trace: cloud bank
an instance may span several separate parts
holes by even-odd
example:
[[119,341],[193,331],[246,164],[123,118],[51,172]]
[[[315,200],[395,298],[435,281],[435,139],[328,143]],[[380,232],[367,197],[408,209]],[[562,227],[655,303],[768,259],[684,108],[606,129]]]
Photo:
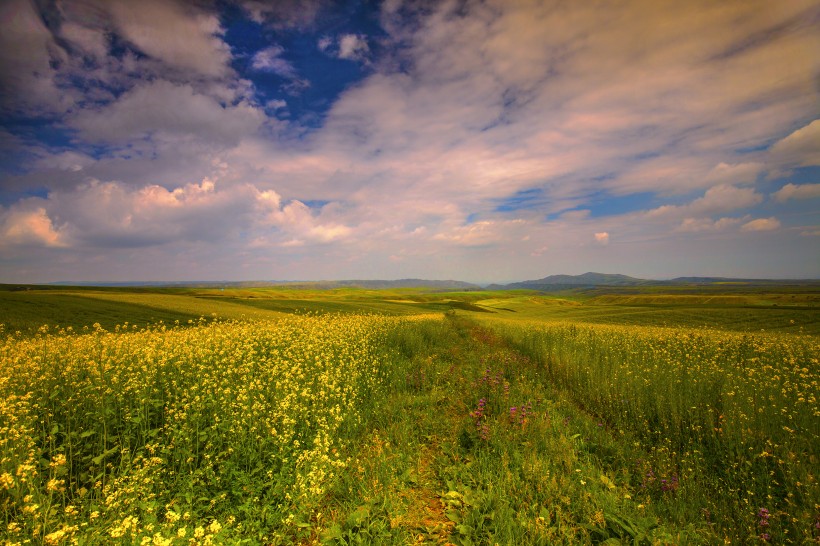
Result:
[[[236,3],[237,11],[269,41],[243,53],[224,14],[208,3],[72,0],[46,18],[30,2],[11,0],[1,5],[0,62],[0,110],[10,129],[0,141],[2,187],[0,216],[3,280],[108,279],[422,277],[493,281],[597,270],[658,277],[682,275],[820,276],[812,234],[817,231],[820,121],[816,119],[820,8],[814,2],[630,2],[600,6],[533,1],[444,2],[427,5],[396,1],[384,2],[364,21],[378,21],[378,29],[350,20],[344,28],[328,3]],[[311,51],[329,63],[326,76],[304,59]],[[342,87],[328,85],[333,70],[354,79]],[[323,109],[292,116],[292,107],[316,103]],[[41,125],[42,133],[25,129],[19,118]]]

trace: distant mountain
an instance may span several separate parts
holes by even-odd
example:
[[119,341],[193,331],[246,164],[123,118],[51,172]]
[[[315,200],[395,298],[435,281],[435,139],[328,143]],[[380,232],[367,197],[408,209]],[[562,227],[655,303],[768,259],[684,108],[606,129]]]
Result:
[[693,284],[751,284],[755,285],[768,284],[776,284],[780,285],[787,284],[797,284],[816,283],[816,280],[804,279],[762,279],[740,278],[712,277],[679,277],[668,281],[672,283]]
[[545,292],[597,290],[607,288],[621,292],[630,292],[652,286],[672,288],[677,292],[688,289],[698,291],[707,290],[746,289],[765,286],[808,286],[815,287],[820,285],[820,281],[808,279],[798,280],[770,279],[754,279],[715,277],[680,277],[669,280],[647,280],[620,274],[608,274],[590,272],[579,275],[552,275],[541,279],[518,282],[502,285],[494,284],[487,287],[487,290],[527,289]]
[[551,275],[541,279],[485,286],[457,280],[430,280],[413,278],[392,280],[270,281],[183,281],[161,282],[157,281],[131,282],[62,282],[48,283],[54,288],[67,286],[111,288],[140,288],[147,290],[158,288],[257,288],[278,286],[296,289],[311,289],[316,290],[352,287],[372,289],[422,288],[441,291],[454,290],[500,290],[527,289],[545,292],[574,291],[599,291],[604,288],[624,292],[633,292],[650,286],[671,288],[678,292],[682,290],[740,290],[763,286],[820,286],[820,279],[759,279],[693,276],[676,278],[669,280],[649,280],[618,274],[588,272],[580,275]]
[[522,289],[549,290],[583,287],[608,286],[635,286],[649,284],[654,282],[619,274],[608,274],[592,272],[588,272],[580,275],[552,275],[541,279],[512,283],[504,286],[504,288],[511,289]]

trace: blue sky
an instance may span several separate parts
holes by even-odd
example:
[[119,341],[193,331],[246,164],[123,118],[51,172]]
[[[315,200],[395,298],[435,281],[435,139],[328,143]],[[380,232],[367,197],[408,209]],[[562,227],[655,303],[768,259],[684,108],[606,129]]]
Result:
[[540,1],[363,1],[359,2],[226,0],[66,0],[55,3],[8,0],[0,4],[0,282],[338,279],[415,277],[490,282],[530,279],[557,273],[618,272],[652,279],[694,275],[783,278],[820,278],[820,88],[820,5],[816,1],[626,2],[603,5]]

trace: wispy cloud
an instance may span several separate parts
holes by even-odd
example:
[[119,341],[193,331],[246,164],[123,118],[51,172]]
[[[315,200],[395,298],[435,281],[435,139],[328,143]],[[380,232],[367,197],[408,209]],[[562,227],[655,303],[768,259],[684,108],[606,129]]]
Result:
[[[5,196],[0,237],[21,263],[10,275],[44,259],[43,249],[132,249],[133,254],[206,252],[197,245],[210,240],[228,268],[238,262],[250,264],[242,275],[264,277],[274,262],[283,275],[321,277],[376,270],[403,276],[459,276],[459,271],[478,270],[485,280],[542,276],[558,264],[647,275],[671,275],[675,267],[709,265],[737,250],[754,254],[761,271],[771,271],[770,263],[791,263],[807,275],[820,273],[804,256],[810,255],[818,216],[810,200],[818,196],[818,184],[808,182],[818,165],[817,64],[816,7],[795,2],[566,4],[558,7],[542,2],[433,3],[424,6],[387,0],[367,21],[381,21],[381,28],[321,23],[328,3],[310,2],[300,14],[297,3],[239,2],[246,15],[278,38],[239,57],[214,5],[153,1],[137,6],[124,0],[67,2],[60,28],[48,28],[30,2],[9,1],[0,6],[2,20],[15,20],[0,33],[2,111],[56,118],[51,141],[20,131],[3,140],[4,158],[30,157],[28,165],[2,168]],[[287,37],[301,31],[306,54],[331,68],[315,78]],[[320,84],[335,71],[362,74],[327,97],[320,95]],[[307,123],[289,113],[295,105],[308,109],[316,103],[324,109]],[[322,259],[342,256],[346,270],[322,264]],[[616,211],[599,205],[609,197],[625,204]],[[483,252],[502,257],[487,271]],[[39,254],[27,254],[26,245],[39,246]],[[263,78],[279,87],[261,90]],[[796,260],[771,260],[787,254]]]
[[319,50],[328,55],[341,59],[369,63],[370,52],[367,37],[361,34],[342,34],[335,37],[327,36],[322,36],[317,42],[317,46]]
[[292,78],[296,77],[296,71],[293,65],[289,62],[281,57],[285,50],[280,45],[274,45],[256,52],[253,57],[251,64],[252,68],[256,70],[272,72],[285,78]]

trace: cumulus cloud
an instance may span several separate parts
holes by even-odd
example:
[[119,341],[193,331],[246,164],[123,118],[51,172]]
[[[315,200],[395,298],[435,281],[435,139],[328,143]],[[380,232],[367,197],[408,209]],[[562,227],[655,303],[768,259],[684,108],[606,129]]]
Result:
[[704,196],[695,200],[687,206],[687,212],[715,212],[745,208],[758,204],[763,200],[763,197],[751,188],[739,188],[729,185],[719,185],[711,188],[705,192]]
[[752,188],[740,188],[729,185],[718,185],[707,190],[702,197],[696,199],[685,205],[666,205],[650,210],[646,214],[649,218],[658,217],[676,218],[684,216],[711,214],[745,208],[758,204],[763,201],[763,196],[759,194]]
[[73,190],[52,192],[45,198],[34,198],[0,211],[0,244],[9,245],[35,244],[54,247],[142,248],[184,242],[206,241],[216,243],[235,239],[241,231],[249,235],[257,247],[260,240],[274,246],[313,243],[322,244],[341,241],[353,233],[353,229],[338,220],[333,205],[329,204],[317,212],[298,200],[286,202],[273,190],[261,190],[250,184],[226,185],[205,179],[198,183],[190,183],[169,189],[156,185],[133,188],[116,181],[104,182],[93,180]]
[[48,215],[44,207],[40,205],[38,200],[34,199],[19,204],[10,210],[0,210],[0,246],[25,246],[30,245],[52,247],[67,247],[64,236],[60,229],[54,226],[53,221]]
[[215,98],[196,92],[191,85],[179,85],[159,80],[136,87],[116,101],[98,110],[86,109],[69,120],[70,126],[77,129],[82,138],[90,142],[121,143],[131,140],[137,140],[156,133],[187,135],[227,144],[236,144],[243,136],[253,133],[264,120],[264,113],[248,103],[240,103],[234,106],[223,106]]
[[362,35],[350,34],[346,34],[339,37],[339,50],[338,54],[339,58],[351,60],[361,60],[365,58],[369,52],[369,47],[366,38]]
[[597,244],[605,246],[608,245],[610,238],[609,232],[599,232],[594,234],[594,238]]
[[781,225],[778,219],[774,217],[768,218],[761,218],[750,221],[741,226],[741,230],[754,232],[763,231],[770,231],[778,229]]
[[798,184],[788,183],[779,190],[771,195],[776,201],[785,202],[794,199],[800,200],[820,197],[820,183]]
[[306,243],[324,243],[337,242],[348,237],[353,232],[352,228],[327,218],[333,215],[330,207],[315,213],[311,208],[301,201],[295,200],[280,208],[278,200],[274,201],[271,197],[266,197],[266,203],[274,207],[265,215],[265,222],[280,229],[290,237],[282,243],[286,246],[300,246]]
[[113,0],[99,3],[107,7],[117,28],[125,38],[146,54],[172,67],[211,77],[225,76],[230,70],[228,63],[231,58],[230,47],[221,39],[222,31],[218,17],[214,14],[197,10],[192,3],[182,3],[164,0],[145,0],[138,3],[128,0]]
[[72,191],[50,193],[46,205],[53,216],[59,217],[76,245],[98,245],[104,247],[142,247],[166,244],[175,241],[219,241],[228,238],[249,221],[255,198],[254,189],[247,186],[239,186],[230,190],[217,191],[214,183],[207,179],[197,184],[187,184],[170,190],[155,184],[136,189],[117,182],[92,181]]
[[731,227],[735,226],[744,221],[745,218],[722,217],[716,220],[709,218],[702,217],[700,218],[685,218],[681,223],[676,230],[677,231],[686,233],[687,232],[695,233],[700,232],[713,232],[722,231]]

